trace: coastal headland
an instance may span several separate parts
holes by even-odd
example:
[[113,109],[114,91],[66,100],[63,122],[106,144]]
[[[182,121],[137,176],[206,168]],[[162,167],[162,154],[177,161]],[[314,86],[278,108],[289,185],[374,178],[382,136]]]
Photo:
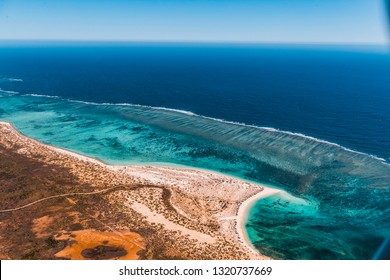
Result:
[[116,166],[106,164],[98,160],[36,141],[21,134],[10,123],[0,122],[0,259],[269,259],[253,248],[247,238],[243,227],[248,210],[255,201],[263,196],[269,195],[279,190],[220,174],[198,169],[142,165]]

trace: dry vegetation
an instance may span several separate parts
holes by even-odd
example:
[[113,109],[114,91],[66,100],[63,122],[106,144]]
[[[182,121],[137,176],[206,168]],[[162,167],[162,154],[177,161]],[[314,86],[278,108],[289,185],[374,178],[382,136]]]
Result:
[[95,160],[42,144],[20,134],[8,124],[0,122],[0,210],[14,209],[44,198],[50,198],[21,209],[7,212],[0,211],[0,259],[7,259],[206,259],[256,259],[265,257],[251,250],[240,239],[237,233],[236,220],[237,211],[242,202],[262,190],[260,186],[218,174],[197,170],[166,167],[136,166],[109,166]]

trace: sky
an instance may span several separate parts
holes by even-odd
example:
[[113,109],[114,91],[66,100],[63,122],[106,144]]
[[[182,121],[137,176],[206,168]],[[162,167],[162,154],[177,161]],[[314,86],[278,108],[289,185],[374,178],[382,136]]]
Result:
[[70,40],[93,41],[125,41],[224,42],[301,43],[353,44],[357,43],[372,44],[387,44],[387,20],[384,1],[380,0],[125,0],[0,0],[0,40]]

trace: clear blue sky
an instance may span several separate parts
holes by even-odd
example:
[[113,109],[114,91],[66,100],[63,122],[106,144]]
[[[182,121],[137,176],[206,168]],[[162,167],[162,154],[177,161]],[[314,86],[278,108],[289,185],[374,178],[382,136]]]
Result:
[[8,39],[17,40],[94,40],[117,41],[191,41],[232,42],[282,42],[305,43],[385,43],[387,39],[385,8],[383,0],[191,0],[42,0],[0,0],[0,40]]

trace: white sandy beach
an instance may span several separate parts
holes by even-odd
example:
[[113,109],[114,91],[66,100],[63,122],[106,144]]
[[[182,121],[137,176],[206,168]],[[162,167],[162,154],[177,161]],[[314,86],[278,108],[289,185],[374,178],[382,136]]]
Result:
[[[127,198],[127,206],[145,217],[148,222],[162,224],[168,230],[176,230],[201,242],[212,243],[223,236],[235,241],[243,246],[252,259],[268,259],[255,249],[249,240],[245,227],[249,210],[258,200],[281,191],[270,187],[202,169],[165,166],[135,165],[121,166],[108,165],[99,160],[64,149],[44,144],[29,138],[18,132],[8,123],[0,122],[1,129],[8,130],[14,138],[15,135],[31,149],[44,149],[91,164],[110,171],[137,184],[168,188],[174,191],[170,200],[177,213],[191,223],[187,227],[186,222],[173,222],[176,218],[167,216],[153,201],[143,200],[134,201],[127,193],[119,191],[110,195],[110,201],[114,201]],[[219,233],[206,232],[197,227],[197,223],[206,224],[213,221],[219,224]],[[20,153],[29,153],[21,149]]]
[[248,245],[248,249],[252,250],[257,253],[259,253],[255,247],[252,244],[249,239],[245,226],[248,217],[248,213],[250,210],[255,204],[259,200],[272,195],[279,192],[283,191],[275,188],[265,187],[264,187],[263,191],[257,194],[242,202],[238,210],[237,217],[237,231],[240,239],[247,247]]

